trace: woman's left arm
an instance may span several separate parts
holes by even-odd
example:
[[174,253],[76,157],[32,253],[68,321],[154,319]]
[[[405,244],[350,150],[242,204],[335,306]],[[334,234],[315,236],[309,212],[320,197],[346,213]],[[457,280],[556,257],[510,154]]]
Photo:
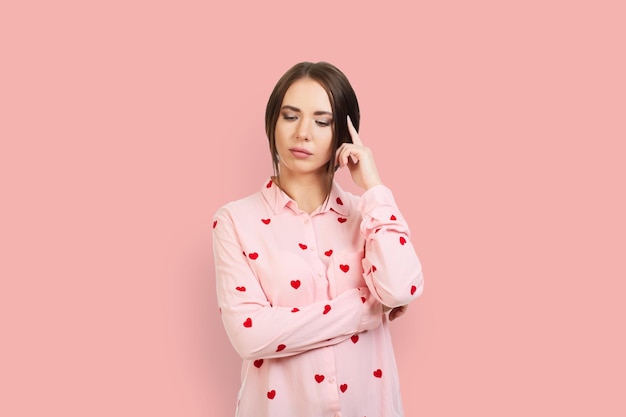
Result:
[[423,289],[423,280],[422,267],[410,239],[410,231],[407,224],[397,206],[390,190],[383,185],[379,185],[368,190],[362,195],[358,207],[362,214],[360,230],[365,240],[365,256],[363,260],[364,278],[370,290],[382,304],[390,308],[404,306],[419,296]]
[[[410,240],[410,231],[396,204],[391,191],[383,185],[375,165],[371,150],[364,145],[348,116],[348,127],[353,143],[344,143],[336,152],[336,162],[338,166],[348,168],[354,182],[365,191],[361,197],[358,207],[362,216],[362,220],[360,230],[365,239],[364,278],[372,294],[386,307],[395,308],[404,306],[420,295],[423,289],[422,267]],[[400,308],[393,317],[401,315],[404,310]]]

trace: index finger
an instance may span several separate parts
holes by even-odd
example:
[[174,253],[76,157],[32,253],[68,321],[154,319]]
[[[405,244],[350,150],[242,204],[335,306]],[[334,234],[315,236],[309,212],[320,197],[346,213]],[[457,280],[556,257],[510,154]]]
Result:
[[353,143],[357,145],[363,145],[363,143],[360,138],[356,129],[353,124],[349,115],[347,117],[347,123],[349,132]]

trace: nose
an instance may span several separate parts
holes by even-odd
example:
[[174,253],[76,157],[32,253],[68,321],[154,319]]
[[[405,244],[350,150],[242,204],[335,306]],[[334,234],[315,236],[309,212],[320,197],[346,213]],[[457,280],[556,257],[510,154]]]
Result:
[[303,117],[300,121],[297,132],[297,139],[303,140],[306,141],[310,141],[312,138],[311,126],[312,124],[310,121]]

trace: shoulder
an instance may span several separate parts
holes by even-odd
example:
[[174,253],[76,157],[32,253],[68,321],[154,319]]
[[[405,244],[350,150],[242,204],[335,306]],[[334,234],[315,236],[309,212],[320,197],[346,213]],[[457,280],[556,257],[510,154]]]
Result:
[[263,199],[260,192],[257,192],[236,200],[228,202],[216,210],[214,217],[231,218],[229,219],[250,217],[263,210]]

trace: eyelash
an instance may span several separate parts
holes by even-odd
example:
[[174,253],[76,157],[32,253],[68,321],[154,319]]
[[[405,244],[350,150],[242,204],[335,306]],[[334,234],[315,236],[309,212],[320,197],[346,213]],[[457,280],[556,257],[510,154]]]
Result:
[[[327,122],[322,120],[316,120],[315,122],[318,126],[323,127],[327,127],[331,125],[331,122]],[[283,115],[283,119],[287,121],[294,121],[298,118],[295,116],[291,116]]]

